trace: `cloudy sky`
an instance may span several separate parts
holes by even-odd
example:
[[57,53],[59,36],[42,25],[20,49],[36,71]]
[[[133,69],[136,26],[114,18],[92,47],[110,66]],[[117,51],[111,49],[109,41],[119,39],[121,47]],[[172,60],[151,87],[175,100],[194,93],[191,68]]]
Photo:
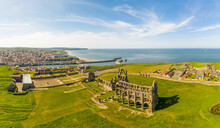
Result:
[[220,0],[145,0],[0,0],[0,47],[75,47],[98,48],[220,48]]

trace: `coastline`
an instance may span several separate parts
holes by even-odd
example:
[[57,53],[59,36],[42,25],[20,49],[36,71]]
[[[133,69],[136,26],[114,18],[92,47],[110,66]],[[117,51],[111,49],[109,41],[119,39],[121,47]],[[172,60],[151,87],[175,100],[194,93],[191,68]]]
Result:
[[[110,62],[114,62],[118,60],[119,59],[121,59],[121,57],[113,58],[114,59],[100,60],[92,60],[84,58],[82,58],[77,56],[75,57],[79,58],[79,63],[83,63],[81,64],[86,63],[101,63]],[[74,55],[70,55],[70,52],[66,50],[65,50],[67,53],[67,55],[72,56]],[[76,62],[75,64],[77,64]]]

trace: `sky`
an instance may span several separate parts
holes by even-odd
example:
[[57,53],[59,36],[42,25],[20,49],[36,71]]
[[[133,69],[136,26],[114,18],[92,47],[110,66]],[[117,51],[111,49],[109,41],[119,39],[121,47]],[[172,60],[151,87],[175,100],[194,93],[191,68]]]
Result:
[[0,0],[0,47],[72,47],[95,48],[220,48],[220,0],[134,0]]

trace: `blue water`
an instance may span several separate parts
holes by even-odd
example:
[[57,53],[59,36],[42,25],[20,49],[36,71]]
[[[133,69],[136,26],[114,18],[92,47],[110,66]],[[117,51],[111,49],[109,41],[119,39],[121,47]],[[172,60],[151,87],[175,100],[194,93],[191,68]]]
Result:
[[[167,62],[216,62],[220,62],[220,49],[91,49],[87,50],[69,50],[67,51],[70,55],[91,60],[104,60],[111,59],[117,57],[122,57],[122,59],[128,58],[127,59],[127,63],[146,63]],[[116,64],[113,62],[107,62],[109,63],[105,63],[93,64],[94,65],[103,65]]]

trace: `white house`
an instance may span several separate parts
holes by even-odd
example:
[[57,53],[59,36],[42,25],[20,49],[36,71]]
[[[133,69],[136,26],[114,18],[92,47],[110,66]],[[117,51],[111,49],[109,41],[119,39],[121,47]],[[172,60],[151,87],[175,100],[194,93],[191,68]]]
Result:
[[22,80],[23,85],[22,90],[25,91],[30,88],[34,88],[33,82],[32,82],[30,74],[23,74],[23,82]]

